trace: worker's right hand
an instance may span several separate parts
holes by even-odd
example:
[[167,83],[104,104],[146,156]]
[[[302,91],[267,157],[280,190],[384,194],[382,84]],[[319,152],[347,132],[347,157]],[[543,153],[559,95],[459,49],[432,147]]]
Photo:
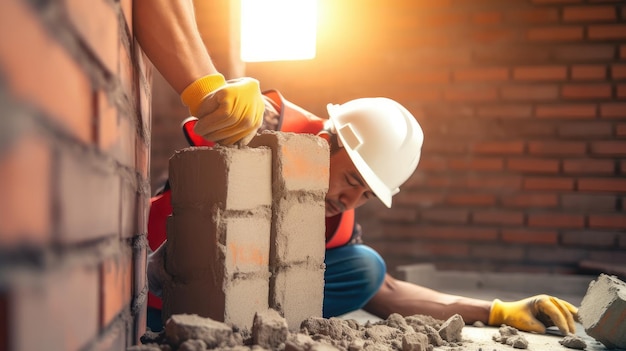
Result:
[[488,324],[494,326],[499,326],[505,324],[516,328],[523,331],[542,333],[546,333],[546,327],[555,326],[565,335],[575,332],[575,319],[577,319],[577,308],[568,302],[549,295],[541,294],[517,301],[509,302],[504,302],[498,299],[494,300],[491,307]]
[[258,129],[262,124],[265,105],[260,89],[259,82],[255,79],[246,77],[227,81],[219,74],[204,77],[191,84],[181,95],[184,103],[189,107],[191,115],[197,117],[198,121],[194,128],[195,132],[208,140],[225,145],[229,145],[238,142],[245,145],[255,136]]

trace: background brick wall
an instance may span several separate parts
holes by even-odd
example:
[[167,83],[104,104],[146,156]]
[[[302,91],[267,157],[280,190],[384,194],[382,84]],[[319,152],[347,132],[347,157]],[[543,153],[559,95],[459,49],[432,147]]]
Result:
[[[262,89],[279,89],[288,99],[325,118],[325,105],[367,96],[387,96],[398,100],[413,112],[425,130],[423,157],[418,170],[395,199],[391,211],[374,202],[356,212],[364,228],[365,241],[383,254],[392,273],[397,265],[418,262],[433,262],[443,269],[574,273],[586,272],[586,262],[626,263],[626,216],[623,203],[626,196],[626,4],[622,1],[598,0],[533,0],[343,1],[321,0],[319,9],[320,25],[317,56],[314,60],[247,64],[245,74],[260,79]],[[211,14],[205,30],[212,33],[224,31],[226,18]],[[178,115],[164,117],[176,120],[176,126],[167,132],[184,145],[178,125],[187,112],[181,109]],[[224,42],[209,43],[219,67],[224,68],[222,55]],[[165,167],[153,156],[153,171]],[[155,112],[155,132],[161,116]],[[171,156],[172,144],[163,147]],[[266,21],[281,21],[279,16]]]
[[136,343],[145,330],[145,295],[146,220],[149,196],[149,168],[151,92],[151,68],[132,36],[132,0],[96,0],[32,1],[6,0],[0,6],[0,142],[0,350],[119,350]]

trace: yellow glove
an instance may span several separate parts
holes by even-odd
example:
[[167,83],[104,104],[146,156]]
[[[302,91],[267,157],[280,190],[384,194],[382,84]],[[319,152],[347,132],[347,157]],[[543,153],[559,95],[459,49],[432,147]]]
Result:
[[242,78],[226,81],[220,73],[203,77],[192,83],[182,92],[181,97],[184,104],[189,107],[190,114],[199,119],[193,130],[206,139],[226,145],[234,144],[236,142],[246,145],[255,135],[263,120],[263,114],[265,107],[258,81],[252,78]]
[[557,326],[560,331],[565,335],[571,333],[575,333],[575,325],[574,320],[578,318],[577,315],[578,309],[570,303],[552,296],[541,294],[521,300],[512,302],[504,302],[498,299],[494,300],[491,307],[488,324],[494,326],[499,326],[505,324],[516,328],[523,331],[542,333],[546,333],[546,328],[550,326]]

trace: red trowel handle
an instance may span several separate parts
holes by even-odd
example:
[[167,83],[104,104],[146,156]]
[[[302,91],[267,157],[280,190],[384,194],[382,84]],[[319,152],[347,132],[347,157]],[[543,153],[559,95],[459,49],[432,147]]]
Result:
[[198,121],[198,118],[191,116],[184,120],[181,124],[183,132],[190,146],[210,146],[208,147],[214,146],[215,143],[205,139],[194,131],[194,127]]

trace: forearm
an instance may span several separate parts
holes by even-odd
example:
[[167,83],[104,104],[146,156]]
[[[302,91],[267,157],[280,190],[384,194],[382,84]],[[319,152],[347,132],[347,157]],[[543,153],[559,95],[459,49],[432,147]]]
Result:
[[445,320],[455,314],[460,314],[465,322],[470,324],[476,321],[488,323],[491,302],[487,301],[442,293],[431,289],[395,279],[387,274],[383,285],[363,309],[385,319],[390,313],[398,313],[404,316],[408,316],[416,314],[429,315],[438,319]]
[[180,94],[186,87],[197,79],[205,75],[218,73],[206,49],[198,31],[194,13],[193,2],[189,0],[133,0],[133,18],[134,30],[137,40],[148,57],[154,65],[175,90]]

